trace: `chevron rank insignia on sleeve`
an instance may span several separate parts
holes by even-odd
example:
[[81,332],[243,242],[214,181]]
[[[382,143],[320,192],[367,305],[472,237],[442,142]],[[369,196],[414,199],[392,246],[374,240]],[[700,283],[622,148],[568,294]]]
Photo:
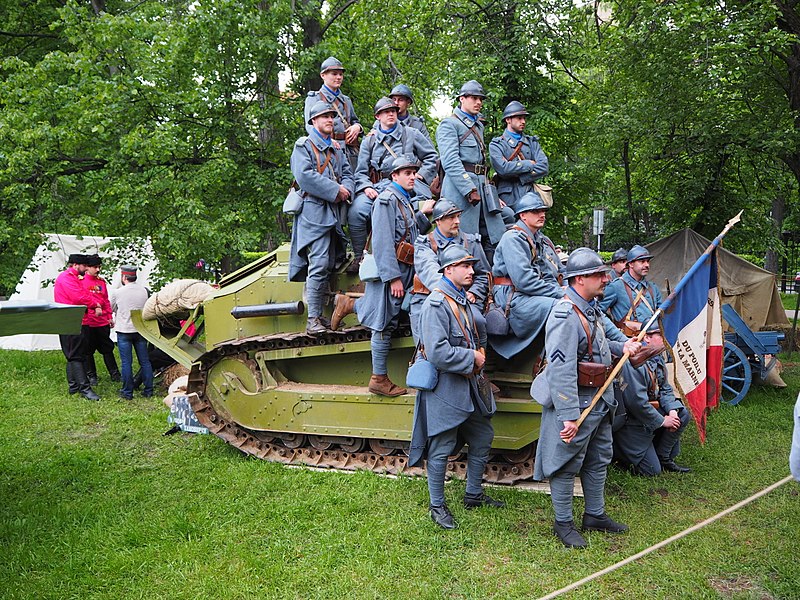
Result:
[[565,356],[562,350],[558,349],[550,355],[550,361],[553,362],[559,361],[560,362],[565,362]]

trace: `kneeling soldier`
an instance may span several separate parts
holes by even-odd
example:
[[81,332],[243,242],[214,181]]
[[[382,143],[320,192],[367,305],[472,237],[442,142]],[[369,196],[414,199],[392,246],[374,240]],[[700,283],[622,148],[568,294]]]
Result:
[[636,475],[647,476],[658,476],[663,471],[683,473],[690,472],[689,468],[678,465],[674,461],[680,450],[680,437],[690,420],[689,412],[675,396],[672,388],[668,381],[666,367],[661,353],[664,349],[663,339],[657,322],[653,322],[644,339],[648,357],[644,362],[631,360],[623,366],[623,379],[627,385],[622,392],[627,418],[624,425],[614,432],[614,456]]
[[[577,422],[606,378],[603,374],[610,371],[613,353],[620,356],[627,350],[633,355],[642,344],[625,337],[597,307],[596,298],[601,295],[609,280],[608,268],[598,254],[587,248],[580,248],[572,253],[567,261],[566,270],[569,286],[563,299],[554,306],[546,325],[545,349],[548,362],[545,368],[536,378],[531,388],[532,397],[542,405],[542,420],[534,467],[534,480],[549,479],[555,517],[554,532],[565,546],[583,548],[588,544],[575,527],[573,517],[573,494],[575,477],[580,474],[585,501],[582,529],[615,533],[627,531],[627,526],[613,521],[605,512],[604,489],[608,467],[612,458],[612,420],[616,404],[612,387],[608,387],[578,429]],[[592,374],[586,370],[594,366]]]
[[468,307],[466,291],[473,282],[473,265],[477,260],[461,245],[453,244],[442,253],[440,271],[444,275],[423,305],[421,317],[421,347],[425,356],[439,372],[437,385],[430,391],[418,391],[416,398],[412,439],[408,464],[412,466],[420,463],[427,450],[427,477],[430,499],[430,514],[435,523],[444,529],[454,529],[456,524],[445,502],[444,487],[448,458],[456,450],[458,439],[468,443],[467,478],[464,506],[469,509],[481,506],[503,507],[504,503],[485,495],[481,484],[494,434],[490,418],[497,408],[489,385],[483,379],[485,326]]

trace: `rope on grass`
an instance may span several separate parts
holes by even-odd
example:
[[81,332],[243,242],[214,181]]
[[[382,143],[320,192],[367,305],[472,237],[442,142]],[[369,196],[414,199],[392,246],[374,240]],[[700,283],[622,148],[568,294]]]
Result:
[[612,572],[677,540],[714,522],[748,504],[769,493],[793,479],[792,475],[787,477],[769,486],[746,499],[687,529],[640,552],[560,589],[540,598],[539,600],[550,600],[575,589],[608,573]]

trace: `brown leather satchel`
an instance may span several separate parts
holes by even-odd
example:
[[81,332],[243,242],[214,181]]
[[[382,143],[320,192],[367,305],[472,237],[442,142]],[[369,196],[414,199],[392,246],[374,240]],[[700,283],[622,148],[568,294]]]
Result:
[[636,337],[639,333],[641,331],[642,323],[637,321],[628,319],[618,321],[614,324],[628,337]]
[[408,242],[403,240],[396,245],[396,257],[399,262],[409,265],[414,265],[414,245]]
[[578,374],[577,381],[579,386],[600,388],[605,382],[612,369],[611,365],[610,367],[600,363],[584,361],[578,363]]

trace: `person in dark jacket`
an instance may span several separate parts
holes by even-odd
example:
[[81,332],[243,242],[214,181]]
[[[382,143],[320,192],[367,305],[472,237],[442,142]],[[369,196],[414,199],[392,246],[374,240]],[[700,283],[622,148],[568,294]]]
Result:
[[87,256],[87,269],[82,281],[82,286],[101,301],[103,308],[102,314],[98,316],[94,311],[87,311],[82,323],[82,331],[87,340],[87,353],[85,365],[85,370],[91,386],[95,386],[97,382],[97,371],[94,359],[95,350],[100,352],[112,381],[118,382],[122,378],[114,354],[115,345],[110,336],[110,331],[113,324],[113,315],[108,293],[108,284],[99,274],[103,260],[96,254]]
[[424,355],[438,371],[438,382],[432,391],[417,391],[409,459],[409,466],[417,465],[427,455],[427,477],[430,500],[430,516],[435,523],[445,529],[453,529],[457,526],[445,501],[444,486],[448,457],[455,451],[458,439],[468,443],[467,480],[464,506],[469,509],[482,506],[503,507],[504,503],[490,497],[483,492],[482,479],[494,435],[491,418],[497,409],[491,388],[482,381],[485,358],[485,324],[470,310],[466,295],[474,276],[473,266],[477,261],[462,245],[453,244],[442,253],[440,271],[443,275],[424,303],[421,316],[421,347]]

